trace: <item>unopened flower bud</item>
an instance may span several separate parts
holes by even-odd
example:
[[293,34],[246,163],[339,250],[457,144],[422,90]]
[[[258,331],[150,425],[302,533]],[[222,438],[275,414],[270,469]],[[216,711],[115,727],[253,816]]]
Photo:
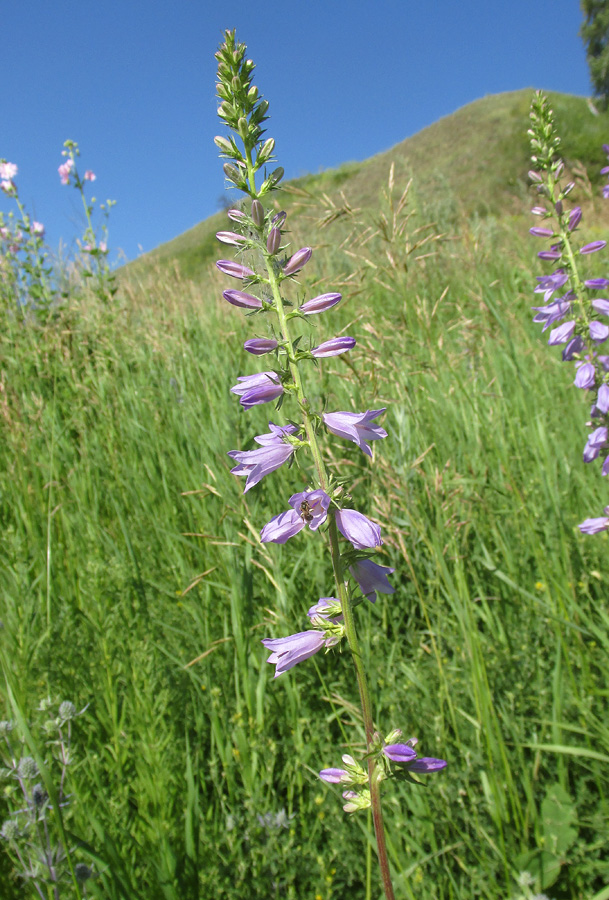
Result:
[[244,349],[251,354],[259,356],[264,355],[276,349],[278,345],[278,341],[274,339],[249,339],[244,342]]
[[223,232],[225,231],[216,233],[216,237],[220,242],[231,245],[235,246],[239,246],[245,242],[246,238],[243,236],[233,232]]
[[580,207],[576,207],[571,210],[569,217],[568,224],[568,231],[573,232],[580,222],[582,217],[582,211]]
[[222,272],[232,277],[243,279],[253,277],[255,273],[250,268],[230,260],[220,260],[216,262],[217,268]]
[[299,309],[300,312],[306,315],[316,314],[324,312],[336,305],[342,298],[340,293],[327,293],[305,302]]
[[264,223],[264,208],[259,200],[255,199],[252,202],[251,212],[252,218],[256,226],[261,227]]
[[270,229],[267,239],[267,252],[271,255],[275,255],[278,251],[280,247],[281,241],[281,233],[279,229],[275,227]]
[[225,290],[223,293],[223,298],[228,302],[237,307],[248,309],[258,309],[262,308],[262,302],[259,298],[239,290]]
[[293,275],[300,271],[303,266],[309,261],[312,255],[312,249],[308,246],[297,251],[287,262],[283,270],[285,275]]
[[221,136],[217,136],[214,138],[214,142],[218,148],[222,153],[226,153],[232,155],[233,149],[229,141],[225,137]]

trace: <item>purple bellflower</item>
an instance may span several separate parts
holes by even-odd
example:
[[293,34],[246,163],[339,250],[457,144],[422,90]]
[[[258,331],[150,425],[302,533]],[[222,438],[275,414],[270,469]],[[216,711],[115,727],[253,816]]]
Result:
[[440,770],[446,767],[447,762],[441,759],[424,757],[418,758],[414,749],[408,744],[396,743],[383,748],[382,753],[390,760],[411,772],[424,773]]
[[387,433],[381,426],[369,424],[378,416],[385,412],[386,408],[375,410],[369,410],[363,413],[340,412],[324,414],[321,418],[329,431],[337,436],[350,440],[357,444],[366,455],[370,456],[373,454],[367,441],[388,437]]
[[289,501],[292,509],[276,516],[265,525],[261,532],[261,541],[283,544],[291,537],[297,534],[307,525],[314,531],[326,520],[331,498],[323,490],[319,489],[311,492],[301,492],[293,495]]
[[348,509],[337,510],[335,515],[338,528],[342,535],[353,544],[356,549],[361,549],[374,548],[382,545],[381,534],[381,530],[379,526],[374,523],[362,514],[354,510]]
[[593,535],[605,531],[609,528],[609,516],[606,516],[594,518],[588,518],[578,526],[580,530],[583,534]]
[[238,377],[238,384],[231,388],[231,392],[239,396],[241,406],[245,409],[275,400],[283,394],[283,387],[277,374],[273,372],[263,372],[257,374]]
[[351,776],[346,770],[338,768],[329,768],[320,771],[319,774],[320,779],[330,784],[347,783],[351,783]]
[[608,439],[608,428],[603,426],[594,430],[588,437],[586,445],[583,452],[583,462],[588,463],[598,458],[602,449],[606,446]]
[[348,568],[358,584],[363,595],[373,603],[376,601],[376,593],[393,594],[396,589],[388,582],[388,575],[393,574],[394,569],[377,564],[371,560],[366,559],[362,560],[358,560]]
[[286,436],[292,434],[296,431],[296,426],[290,425],[282,427],[269,423],[270,433],[258,436],[253,439],[261,446],[253,451],[231,451],[227,454],[239,464],[230,472],[237,476],[247,476],[244,494],[255,485],[266,475],[280,467],[291,457],[296,447],[285,440]]
[[272,664],[276,664],[275,678],[296,665],[314,655],[324,646],[331,646],[323,631],[311,630],[275,639],[264,639],[260,642],[272,653],[266,660]]

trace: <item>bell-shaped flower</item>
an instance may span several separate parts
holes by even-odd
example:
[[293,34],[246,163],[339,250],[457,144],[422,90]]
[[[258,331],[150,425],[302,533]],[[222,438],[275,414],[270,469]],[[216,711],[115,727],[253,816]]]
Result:
[[388,575],[393,574],[394,570],[393,568],[382,566],[368,559],[358,560],[348,568],[358,584],[363,595],[373,603],[376,601],[376,593],[393,594],[396,589],[388,582]]
[[602,516],[604,517],[590,518],[583,521],[578,527],[583,534],[593,535],[605,531],[609,528],[609,516]]
[[266,648],[271,651],[271,654],[266,661],[276,666],[275,678],[296,665],[314,655],[324,646],[331,646],[326,638],[324,631],[311,630],[275,639],[265,639],[261,641]]
[[252,375],[238,377],[238,384],[231,388],[231,392],[239,396],[241,405],[245,409],[275,400],[283,394],[283,386],[277,374],[273,372],[263,372]]
[[374,419],[385,412],[386,408],[375,410],[369,410],[363,413],[339,412],[322,415],[322,419],[329,431],[337,436],[350,440],[357,444],[366,455],[371,456],[372,454],[370,447],[366,442],[387,437],[387,432],[380,426],[370,424]]
[[596,370],[593,364],[589,362],[580,362],[576,364],[578,368],[574,383],[576,387],[587,390],[592,388],[595,383]]
[[314,531],[326,520],[331,498],[323,490],[319,489],[311,492],[302,492],[292,495],[289,501],[292,509],[275,517],[266,524],[261,532],[261,541],[283,544],[291,537],[297,534],[307,525]]
[[597,298],[592,301],[592,306],[596,312],[609,317],[609,300],[602,298]]
[[609,326],[608,326],[596,320],[589,323],[589,331],[591,339],[597,343],[603,343],[609,336]]
[[565,322],[556,328],[552,330],[547,343],[551,346],[568,343],[572,336],[575,329],[575,320],[570,320],[572,321]]
[[237,462],[237,466],[232,469],[231,473],[237,476],[247,476],[244,494],[255,485],[266,475],[280,467],[291,457],[296,447],[285,440],[286,436],[292,434],[296,431],[296,426],[290,425],[283,427],[269,423],[270,433],[255,437],[255,441],[261,446],[253,451],[231,451],[227,454]]
[[339,530],[344,537],[351,542],[356,549],[361,549],[374,548],[382,545],[381,534],[381,530],[379,526],[357,511],[349,509],[342,509],[335,512],[336,522]]
[[598,458],[602,449],[606,446],[608,438],[608,428],[603,426],[594,430],[588,437],[583,453],[583,462],[588,463]]

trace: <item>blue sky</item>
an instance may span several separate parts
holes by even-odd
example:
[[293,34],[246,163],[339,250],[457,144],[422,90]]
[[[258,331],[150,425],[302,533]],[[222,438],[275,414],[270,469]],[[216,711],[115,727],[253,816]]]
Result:
[[[107,0],[103,3],[34,0],[8,6],[3,15],[3,72],[0,108],[0,156],[18,165],[17,187],[29,211],[46,226],[50,245],[71,245],[84,228],[79,197],[72,187],[61,187],[57,171],[66,138],[80,142],[82,170],[90,167],[97,175],[93,195],[118,201],[110,220],[110,245],[132,259],[181,233],[217,210],[225,183],[212,137],[222,131],[216,115],[214,54],[225,28],[235,28],[257,65],[254,81],[271,104],[267,135],[275,137],[278,161],[292,177],[364,158],[384,150],[471,101],[488,94],[528,87],[585,95],[591,91],[583,46],[578,34],[581,18],[578,0],[510,0],[509,4],[468,0],[350,0],[327,0],[212,3],[207,0]],[[7,211],[11,203],[2,195],[0,209]]]

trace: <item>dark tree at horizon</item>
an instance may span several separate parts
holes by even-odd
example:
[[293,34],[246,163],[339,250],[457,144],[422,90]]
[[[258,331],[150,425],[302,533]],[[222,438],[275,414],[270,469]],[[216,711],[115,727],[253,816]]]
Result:
[[600,102],[601,108],[606,109],[609,104],[609,0],[581,0],[581,7],[585,18],[579,31],[586,49],[586,53],[594,95]]

